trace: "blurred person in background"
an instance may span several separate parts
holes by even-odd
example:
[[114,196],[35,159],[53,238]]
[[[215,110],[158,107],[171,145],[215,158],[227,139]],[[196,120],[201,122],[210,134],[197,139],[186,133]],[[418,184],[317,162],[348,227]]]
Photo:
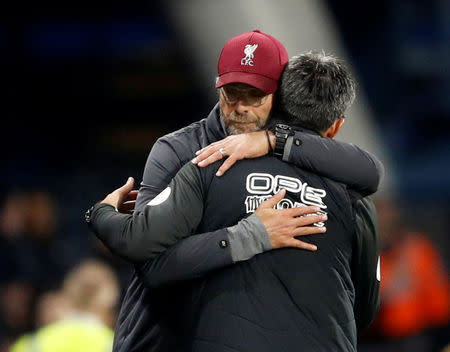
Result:
[[363,337],[360,351],[369,352],[438,352],[449,342],[450,296],[448,276],[439,251],[426,234],[413,228],[402,219],[399,206],[394,199],[386,198],[380,199],[375,203],[379,214],[381,247],[381,283],[380,287],[381,305],[379,313],[372,327]]
[[0,286],[0,351],[6,351],[11,342],[26,332],[33,329],[32,313],[33,309],[33,303],[36,297],[36,291],[30,282],[16,277],[14,280],[10,280]]
[[33,320],[33,310],[38,296],[46,291],[59,285],[63,274],[63,265],[61,261],[60,254],[55,248],[55,243],[58,227],[58,205],[50,193],[44,190],[26,190],[12,192],[5,197],[0,214],[0,284],[1,290],[0,345],[7,345],[10,340],[16,338],[20,335],[35,328]]
[[94,236],[90,236],[91,255],[90,256],[107,264],[114,270],[119,280],[121,293],[120,294],[120,300],[122,300],[129,282],[132,273],[132,269],[128,263],[118,256],[113,254],[98,238]]
[[0,308],[1,312],[0,317],[0,349],[7,344],[11,338],[15,338],[26,331],[31,328],[30,320],[31,306],[35,292],[30,282],[29,282],[19,274],[20,270],[15,261],[13,248],[15,248],[25,232],[26,200],[26,195],[18,192],[8,195],[4,201],[0,215]]
[[[281,159],[325,176],[331,177],[367,195],[376,191],[382,174],[381,164],[375,157],[353,145],[331,140],[299,131],[293,131],[292,135],[281,135],[277,138],[272,132],[260,131],[268,120],[279,78],[288,60],[287,51],[278,40],[267,34],[256,31],[243,33],[227,41],[219,57],[218,70],[219,76],[215,87],[220,88],[219,101],[207,118],[161,138],[154,145],[147,160],[135,209],[140,211],[162,191],[183,165],[192,160],[196,152],[219,140],[226,139],[227,146],[211,153],[212,157],[218,159],[228,156],[225,166],[230,167],[230,162],[245,158],[253,158],[264,155],[274,148]],[[141,281],[140,262],[148,253],[148,248],[134,246],[130,238],[107,238],[108,231],[100,231],[96,234],[112,252],[135,264],[135,272],[122,304],[115,330],[114,351],[136,351],[145,348],[151,351],[173,351],[170,346],[176,342],[174,335],[159,323],[160,317],[148,307],[159,307],[158,299],[164,302],[177,299],[175,292],[166,289],[148,290]],[[230,234],[226,227],[219,230],[195,236],[181,242],[170,254],[166,253],[155,259],[154,266],[159,266],[166,276],[165,281],[193,278],[231,259],[230,249],[224,250],[216,245]],[[236,101],[229,100],[226,90],[236,83],[246,86]],[[197,255],[188,259],[192,265],[179,266],[177,272],[169,269],[173,262],[194,253]],[[265,219],[264,227],[271,228],[269,224],[284,223],[278,209],[272,218]],[[222,112],[222,105],[226,102],[237,105],[237,112]],[[239,137],[227,139],[228,134],[249,132]],[[236,235],[235,241],[242,241],[245,235],[242,224],[242,239]],[[303,243],[303,248],[315,248],[310,245]],[[301,241],[295,240],[296,245],[300,245]],[[211,256],[211,249],[217,254]],[[226,171],[223,167],[218,173]]]
[[15,342],[11,348],[10,352],[77,352],[82,351],[91,352],[101,352],[112,351],[113,333],[112,328],[116,319],[116,313],[119,290],[118,280],[115,273],[108,265],[96,260],[87,260],[82,262],[71,271],[65,277],[61,291],[50,293],[43,298],[40,305],[38,322],[43,326],[33,333],[25,335]]
[[72,311],[72,307],[70,301],[67,296],[63,292],[62,290],[54,290],[52,291],[48,291],[43,294],[38,298],[35,309],[35,324],[36,328],[40,328],[47,325],[54,323],[68,316]]
[[2,255],[0,260],[2,276],[1,280],[8,280],[8,278],[21,277],[30,282],[38,293],[51,289],[58,285],[64,274],[64,259],[56,247],[56,242],[58,238],[59,220],[59,206],[50,192],[43,190],[32,190],[12,193],[5,199],[0,215],[1,219],[0,226],[1,235],[0,248]]

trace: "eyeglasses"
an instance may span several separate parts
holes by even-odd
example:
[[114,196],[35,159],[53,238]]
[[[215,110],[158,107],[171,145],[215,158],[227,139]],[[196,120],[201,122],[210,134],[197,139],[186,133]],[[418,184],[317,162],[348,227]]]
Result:
[[256,96],[251,94],[240,91],[226,93],[224,87],[218,89],[220,93],[224,102],[229,105],[234,105],[240,102],[245,106],[260,107],[266,103],[269,95],[260,96]]

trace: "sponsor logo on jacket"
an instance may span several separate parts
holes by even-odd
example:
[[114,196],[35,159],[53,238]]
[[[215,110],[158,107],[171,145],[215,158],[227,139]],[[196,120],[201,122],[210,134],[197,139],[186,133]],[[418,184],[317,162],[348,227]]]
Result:
[[[303,182],[297,178],[280,175],[275,176],[265,173],[252,173],[247,176],[246,183],[246,189],[249,194],[245,199],[246,213],[253,213],[260,204],[282,189],[286,189],[286,191],[298,195],[298,200],[294,201],[287,198],[282,199],[276,206],[277,209],[300,207],[314,205],[324,210],[320,213],[326,213],[327,205],[323,202],[327,192],[323,189],[311,187],[305,182]],[[315,226],[323,226],[323,223],[316,223]]]

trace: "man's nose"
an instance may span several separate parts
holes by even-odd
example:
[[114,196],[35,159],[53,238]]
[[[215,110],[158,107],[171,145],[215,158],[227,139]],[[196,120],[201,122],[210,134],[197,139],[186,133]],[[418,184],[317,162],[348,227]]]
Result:
[[243,104],[243,102],[242,101],[238,101],[235,105],[235,107],[234,108],[237,113],[242,114],[248,113],[249,109],[249,105]]

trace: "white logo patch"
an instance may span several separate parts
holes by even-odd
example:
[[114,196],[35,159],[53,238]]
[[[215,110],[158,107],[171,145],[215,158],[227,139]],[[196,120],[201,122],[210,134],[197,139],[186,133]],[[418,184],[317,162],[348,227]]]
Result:
[[165,189],[147,204],[147,205],[151,206],[155,206],[161,204],[165,201],[167,200],[171,193],[171,189],[172,188],[168,187]]
[[245,57],[241,59],[241,65],[248,66],[254,66],[253,60],[254,58],[254,53],[257,48],[258,48],[258,44],[252,44],[254,45],[248,44],[247,44],[244,49],[244,51]]
[[[326,214],[327,205],[323,202],[326,195],[326,191],[322,189],[314,188],[296,178],[280,175],[273,176],[266,173],[252,173],[247,176],[246,183],[246,191],[251,194],[245,198],[246,213],[253,213],[259,205],[281,189],[285,189],[290,192],[298,195],[298,201],[293,201],[289,199],[285,198],[279,201],[275,208],[280,209],[302,207],[310,205],[317,206],[323,210],[320,213]],[[313,224],[316,226],[324,226],[323,222]]]
[[378,256],[377,268],[376,277],[379,282],[381,279],[380,264],[380,256]]

